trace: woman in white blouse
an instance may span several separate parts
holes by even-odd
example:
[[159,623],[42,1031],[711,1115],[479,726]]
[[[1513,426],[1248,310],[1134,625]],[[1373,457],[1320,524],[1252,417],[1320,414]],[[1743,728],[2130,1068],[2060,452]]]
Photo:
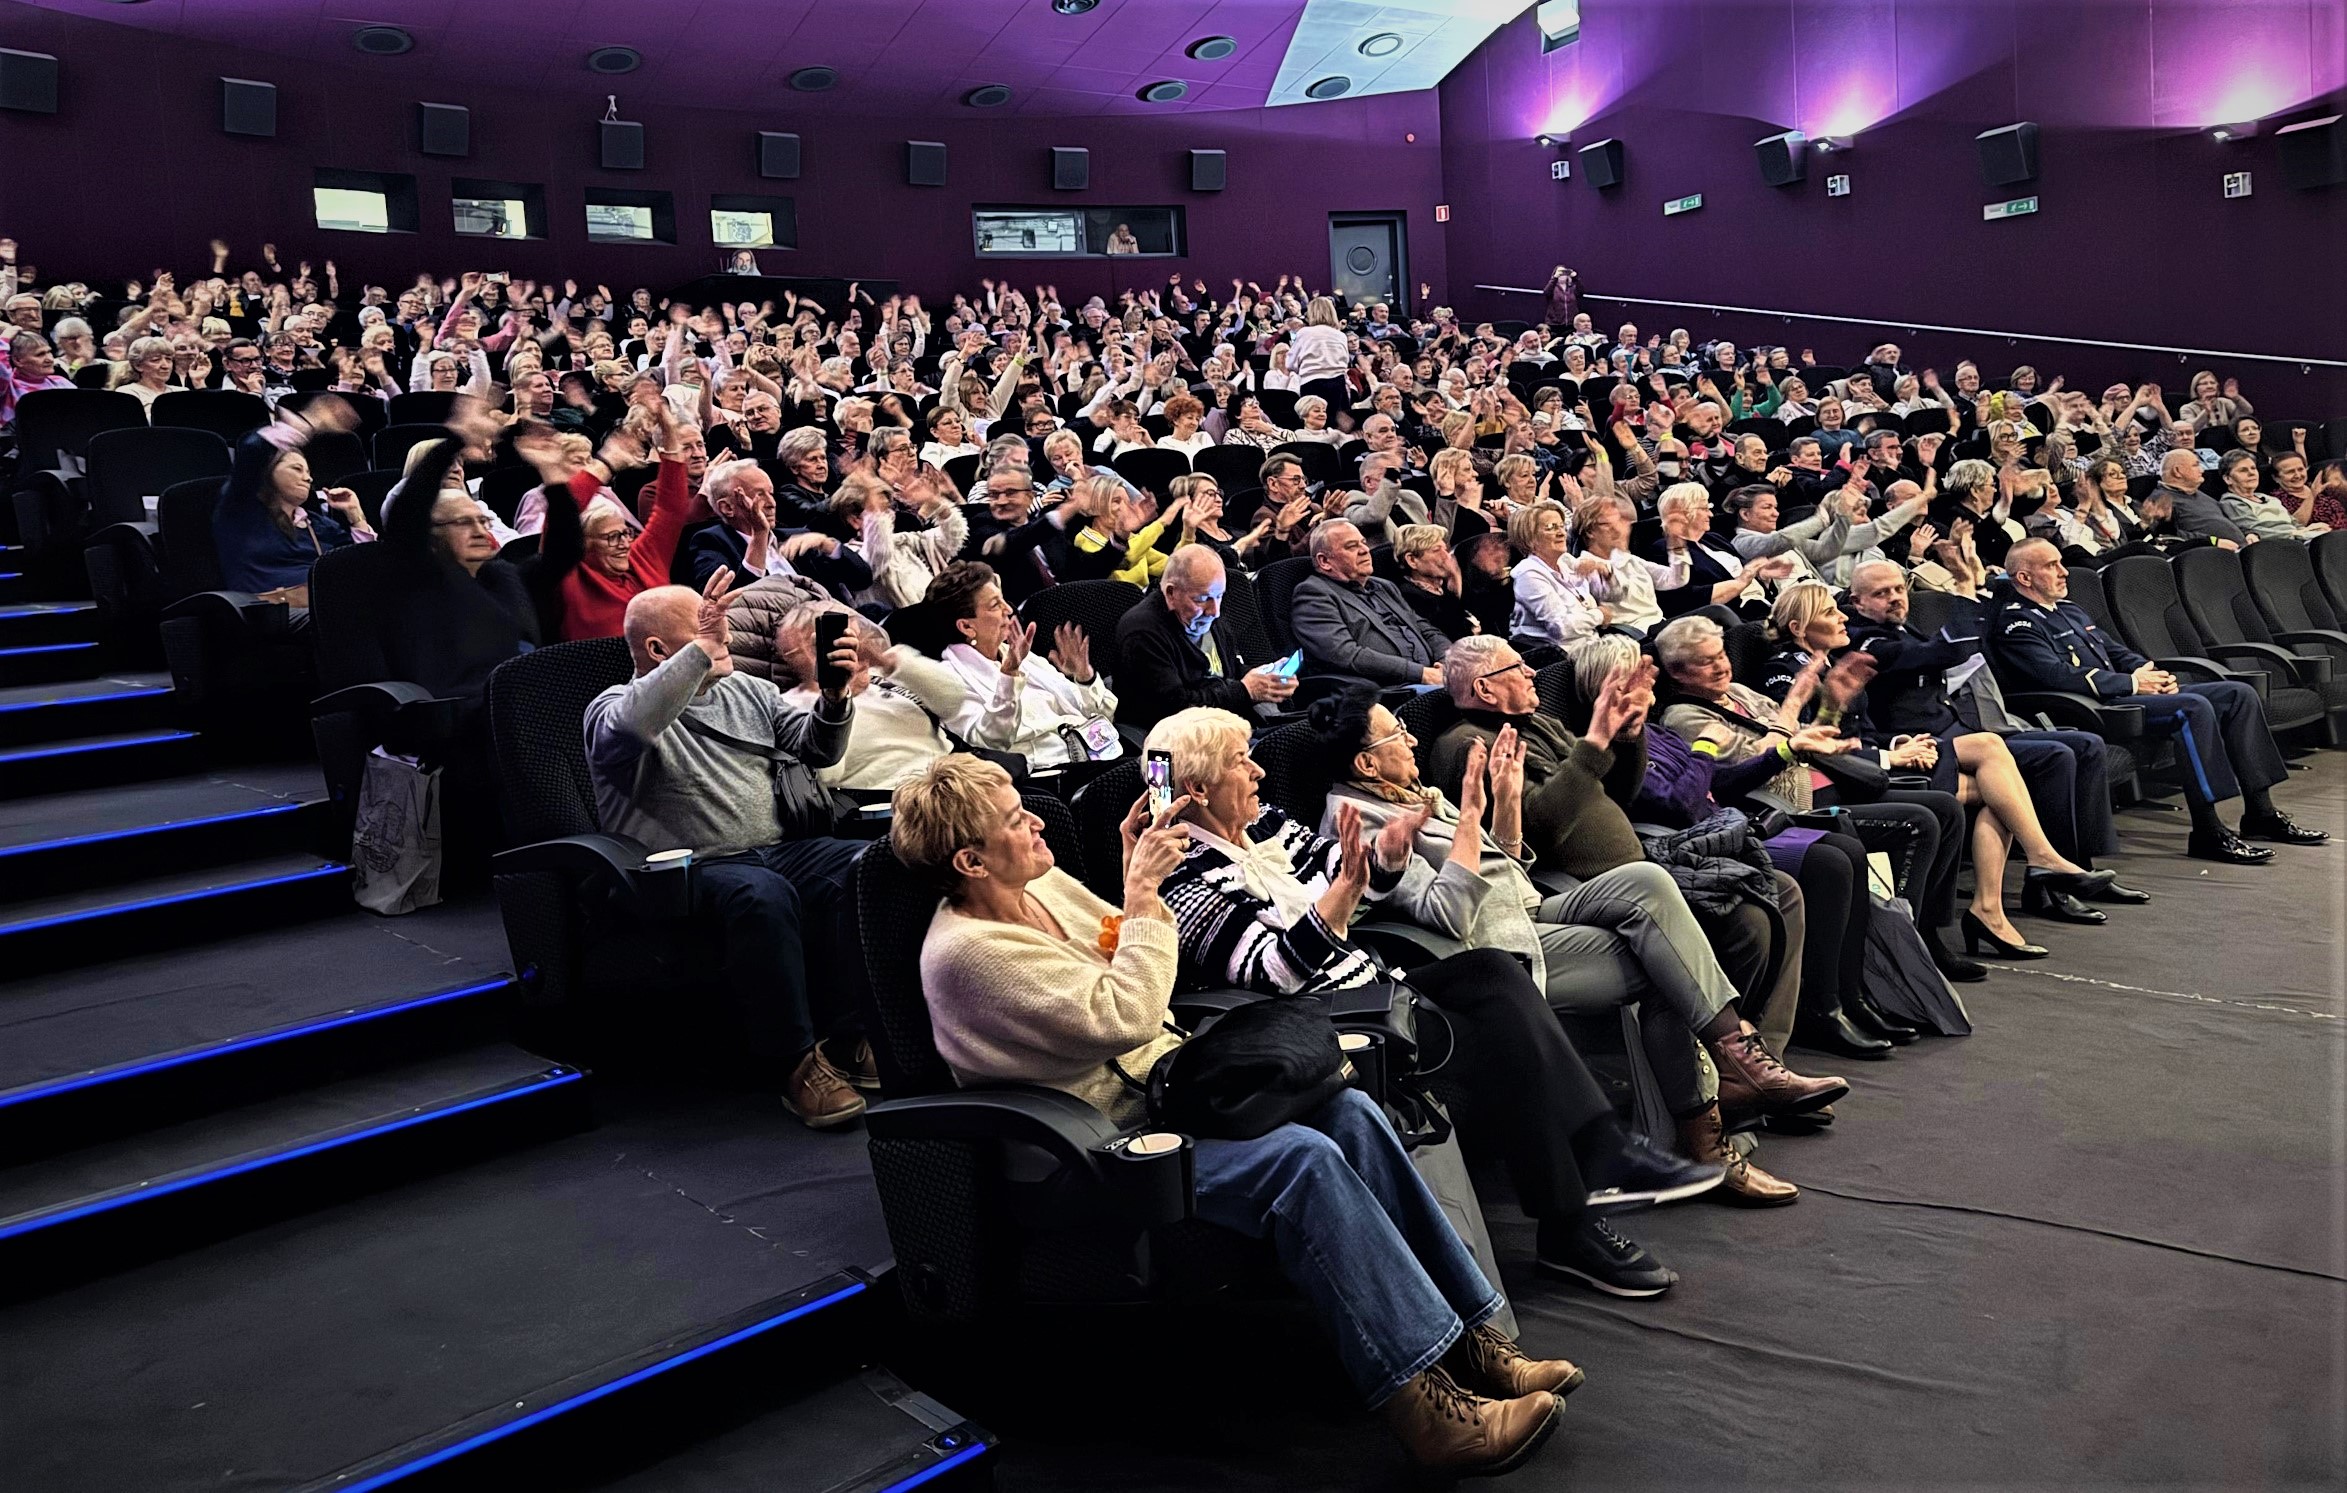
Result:
[[1176,451],[1194,461],[1199,453],[1215,444],[1213,438],[1199,429],[1206,413],[1203,403],[1192,395],[1185,393],[1176,395],[1167,401],[1163,412],[1172,427],[1169,435],[1155,442],[1157,448]]
[[1022,754],[1034,768],[1117,758],[1124,749],[1113,724],[1117,700],[1093,667],[1086,634],[1072,623],[1060,625],[1047,657],[1032,654],[1037,628],[1021,625],[1004,599],[992,567],[965,561],[948,567],[930,586],[926,598],[961,640],[946,648],[943,662],[960,677],[967,694],[945,723],[951,732],[973,745]]
[[1601,561],[1604,569],[1590,574],[1590,593],[1603,604],[1611,624],[1645,633],[1658,628],[1664,619],[1656,594],[1657,581],[1671,582],[1671,569],[1635,556],[1626,549],[1632,523],[1619,498],[1591,497],[1581,502],[1577,514],[1578,540],[1583,559]]
[[[1306,324],[1291,336],[1288,368],[1299,389],[1321,394],[1323,398],[1343,397],[1343,383],[1350,361],[1348,345],[1334,301],[1323,295],[1312,300],[1306,310]],[[1335,385],[1333,390],[1314,386],[1321,384]]]
[[957,409],[939,408],[930,419],[930,438],[920,449],[919,458],[922,463],[942,469],[949,461],[961,457],[981,454],[983,448],[970,441],[965,417]]
[[1569,523],[1563,507],[1543,500],[1519,509],[1507,520],[1510,543],[1525,555],[1513,569],[1515,607],[1510,626],[1512,634],[1534,636],[1555,645],[1569,645],[1587,639],[1609,620],[1605,608],[1590,595],[1590,578],[1603,564],[1590,557],[1568,559]]

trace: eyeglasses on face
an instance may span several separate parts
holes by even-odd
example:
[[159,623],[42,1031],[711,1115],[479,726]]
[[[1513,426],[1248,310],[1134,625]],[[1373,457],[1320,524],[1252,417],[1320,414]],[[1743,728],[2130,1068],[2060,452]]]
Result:
[[1530,673],[1530,665],[1520,657],[1516,662],[1475,675],[1477,681],[1498,677],[1521,670]]
[[491,519],[481,515],[475,515],[462,518],[432,521],[432,528],[470,528],[488,532],[494,531]]

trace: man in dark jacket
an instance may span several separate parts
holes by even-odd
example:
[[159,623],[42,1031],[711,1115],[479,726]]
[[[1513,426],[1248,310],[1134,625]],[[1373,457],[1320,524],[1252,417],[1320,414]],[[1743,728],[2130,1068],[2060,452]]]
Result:
[[694,530],[684,544],[694,585],[703,585],[720,566],[752,580],[766,575],[801,575],[847,599],[873,583],[868,564],[853,550],[832,536],[807,530],[777,529],[777,496],[770,476],[751,459],[739,459],[714,465],[707,474],[706,494],[720,521]]
[[[2116,854],[2119,847],[2112,823],[2103,738],[2089,731],[2022,730],[1993,703],[1985,708],[1971,689],[1948,694],[1948,674],[1981,657],[1986,622],[1971,573],[1958,576],[1951,617],[1934,637],[1911,624],[1906,571],[1888,560],[1858,565],[1851,578],[1849,631],[1854,646],[1876,661],[1876,670],[1865,694],[1872,719],[1881,732],[1938,737],[1944,744],[1933,785],[1952,792],[1963,755],[1957,738],[1984,731],[2003,737],[2049,839],[2063,856],[2091,870],[2093,856]],[[2069,893],[2039,891],[2025,897],[2025,911],[2039,911],[2050,894],[2058,915],[2069,921],[2102,922],[2102,914],[2074,905]],[[2118,903],[2145,903],[2149,895],[2113,883],[2079,894],[2087,899]]]
[[1116,634],[1117,721],[1144,730],[1175,711],[1194,706],[1220,708],[1251,719],[1255,704],[1285,700],[1297,688],[1293,679],[1270,671],[1275,660],[1248,658],[1233,631],[1219,617],[1228,577],[1222,560],[1210,546],[1191,543],[1170,555],[1159,589],[1122,616]]
[[1441,659],[1451,642],[1418,617],[1394,583],[1374,576],[1369,546],[1354,523],[1340,520],[1321,523],[1311,534],[1310,551],[1316,574],[1297,585],[1291,600],[1291,626],[1305,656],[1304,667],[1312,673],[1350,675],[1381,685],[1442,683]]
[[[2182,686],[2173,675],[2095,626],[2084,610],[2068,600],[2067,568],[2055,546],[2040,538],[2015,543],[2006,559],[2012,587],[1989,615],[1993,657],[2000,680],[2008,689],[2070,692],[2143,708],[2147,735],[2174,735],[2178,743],[2183,787],[2192,822],[2189,856],[2235,864],[2266,864],[2274,852],[2248,839],[2294,844],[2323,843],[2327,833],[2299,826],[2272,804],[2267,789],[2287,778],[2287,768],[2254,689],[2236,680]],[[2237,795],[2245,802],[2239,835],[2223,824],[2214,806]]]

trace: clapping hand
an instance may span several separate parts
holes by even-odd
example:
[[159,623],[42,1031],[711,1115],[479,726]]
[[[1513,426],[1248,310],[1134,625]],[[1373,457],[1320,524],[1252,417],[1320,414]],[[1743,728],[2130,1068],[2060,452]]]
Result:
[[[1422,802],[1417,808],[1405,811],[1386,821],[1379,829],[1374,842],[1377,865],[1390,872],[1405,869],[1414,846],[1417,833],[1431,815],[1431,802]],[[1468,777],[1472,781],[1478,769],[1476,758],[1482,748],[1478,743],[1469,758]]]
[[1006,677],[1019,674],[1034,645],[1037,625],[1031,623],[1021,627],[1014,625],[1008,632],[999,661],[1000,670]]
[[1048,656],[1061,673],[1077,683],[1088,684],[1093,678],[1088,634],[1074,622],[1063,622],[1055,629],[1053,646]]
[[1339,851],[1338,871],[1330,884],[1330,893],[1340,896],[1347,905],[1344,919],[1324,918],[1337,928],[1349,922],[1350,904],[1356,903],[1368,884],[1370,852],[1362,834],[1360,809],[1351,802],[1340,802],[1337,811],[1336,839]]
[[1797,756],[1806,757],[1834,756],[1857,750],[1861,744],[1855,739],[1843,736],[1833,727],[1812,724],[1799,727],[1790,734],[1789,747]]
[[728,603],[732,594],[733,570],[721,565],[713,573],[704,587],[696,609],[695,641],[711,661],[710,678],[722,677],[732,672],[729,644]]
[[1928,736],[1911,736],[1902,741],[1895,742],[1889,753],[1889,765],[1893,767],[1913,767],[1929,770],[1936,764],[1938,753],[1936,740]]
[[1789,735],[1796,735],[1801,728],[1801,718],[1809,702],[1815,694],[1827,663],[1826,654],[1818,653],[1812,655],[1790,684],[1777,712],[1776,724]]
[[1820,683],[1820,691],[1826,701],[1836,709],[1845,709],[1867,685],[1876,671],[1876,662],[1872,656],[1854,649],[1830,665]]

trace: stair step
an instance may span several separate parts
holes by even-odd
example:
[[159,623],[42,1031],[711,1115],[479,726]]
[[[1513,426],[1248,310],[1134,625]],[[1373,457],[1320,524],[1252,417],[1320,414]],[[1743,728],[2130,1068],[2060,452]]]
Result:
[[149,730],[170,724],[172,684],[168,673],[111,673],[98,678],[0,687],[0,749],[95,733]]
[[52,893],[316,847],[326,818],[324,781],[314,763],[245,765],[186,776],[0,802],[0,904],[36,889]]
[[0,607],[0,648],[94,640],[98,631],[97,605],[93,600],[16,602]]
[[350,907],[347,865],[293,853],[14,902],[0,907],[0,967],[27,973],[150,952],[159,948],[291,923]]
[[187,772],[197,764],[200,751],[196,732],[167,728],[109,733],[0,748],[0,799],[71,790]]
[[0,1090],[0,1166],[194,1118],[318,1084],[328,1078],[384,1068],[484,1041],[501,1029],[514,984],[508,975],[492,979],[353,1005]]
[[[872,1282],[859,1271],[840,1271],[722,1320],[686,1332],[535,1391],[505,1398],[452,1426],[305,1484],[298,1493],[365,1493],[525,1485],[543,1489],[588,1486],[608,1474],[614,1461],[642,1457],[647,1444],[665,1450],[744,1388],[802,1390],[835,1379],[841,1358],[864,1346],[873,1312]],[[867,1485],[814,1476],[822,1468],[769,1467],[763,1488],[817,1491]],[[923,1428],[922,1443],[945,1434],[958,1444],[930,1458],[934,1463],[985,1445],[975,1428]],[[903,1437],[902,1417],[883,1404],[885,1431]],[[850,1476],[872,1460],[850,1456]],[[898,1458],[918,1453],[891,1446]]]
[[102,658],[99,646],[94,640],[19,646],[0,646],[0,685],[15,686],[89,677],[98,669]]
[[253,1226],[332,1198],[387,1185],[422,1170],[467,1161],[493,1148],[577,1127],[585,1121],[584,1074],[500,1042],[349,1079],[0,1170],[0,1292],[28,1293]]

